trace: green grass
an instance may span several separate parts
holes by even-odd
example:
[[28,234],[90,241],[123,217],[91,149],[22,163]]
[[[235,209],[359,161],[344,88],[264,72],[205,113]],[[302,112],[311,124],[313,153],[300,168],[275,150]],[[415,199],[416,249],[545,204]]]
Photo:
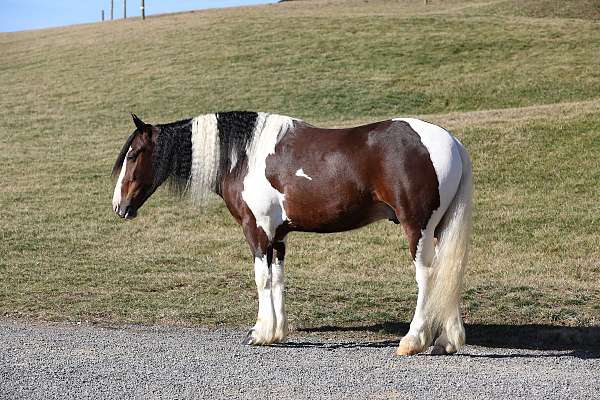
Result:
[[[564,2],[545,0],[542,8],[534,1],[446,1],[427,6],[415,1],[296,2],[249,8],[207,11],[30,32],[0,34],[0,169],[0,316],[26,319],[245,326],[254,322],[256,304],[251,258],[239,227],[218,202],[198,210],[159,191],[132,222],[122,222],[111,212],[112,182],[109,175],[112,163],[132,126],[127,113],[135,112],[150,122],[165,122],[212,111],[242,109],[279,112],[326,126],[341,126],[401,115],[419,115],[450,128],[465,143],[473,158],[476,184],[476,212],[472,254],[466,277],[464,312],[467,322],[484,324],[531,323],[579,326],[600,325],[600,166],[600,26],[592,14],[598,2]],[[293,327],[370,325],[390,321],[410,321],[417,295],[406,243],[397,225],[378,223],[357,231],[334,235],[291,234],[288,242],[287,303]]]
[[531,18],[568,18],[577,19],[600,20],[600,1],[596,0],[568,0],[564,1],[546,0],[530,1],[509,0],[505,1],[494,2],[488,7],[483,8],[486,13],[493,12],[503,15],[524,17]]

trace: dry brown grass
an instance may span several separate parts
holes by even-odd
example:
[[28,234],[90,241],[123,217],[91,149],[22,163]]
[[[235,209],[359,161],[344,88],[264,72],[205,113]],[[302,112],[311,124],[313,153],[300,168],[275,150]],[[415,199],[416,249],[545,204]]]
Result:
[[[327,126],[342,126],[400,115],[418,115],[451,128],[466,145],[473,157],[476,180],[476,213],[472,255],[467,275],[464,312],[467,321],[475,323],[538,323],[586,326],[600,324],[600,230],[599,221],[600,89],[599,30],[596,21],[558,18],[533,18],[498,12],[502,2],[444,1],[425,8],[420,1],[318,1],[200,12],[135,20],[0,35],[0,110],[0,161],[3,183],[0,187],[0,313],[10,318],[216,325],[249,325],[256,314],[251,259],[239,229],[223,207],[215,203],[201,211],[158,192],[133,223],[120,222],[109,209],[113,182],[107,177],[120,145],[132,127],[127,112],[134,111],[150,121],[164,122],[205,112],[232,109],[275,111]],[[293,234],[289,239],[288,308],[293,326],[370,325],[388,321],[410,321],[417,291],[406,246],[397,225],[379,223],[354,232],[331,235]]]

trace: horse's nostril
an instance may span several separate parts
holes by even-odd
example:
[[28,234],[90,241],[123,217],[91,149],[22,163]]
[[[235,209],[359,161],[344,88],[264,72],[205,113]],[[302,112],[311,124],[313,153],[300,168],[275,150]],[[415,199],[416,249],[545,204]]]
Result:
[[123,218],[128,219],[132,219],[136,217],[137,216],[137,212],[136,209],[130,206],[127,206],[123,215]]

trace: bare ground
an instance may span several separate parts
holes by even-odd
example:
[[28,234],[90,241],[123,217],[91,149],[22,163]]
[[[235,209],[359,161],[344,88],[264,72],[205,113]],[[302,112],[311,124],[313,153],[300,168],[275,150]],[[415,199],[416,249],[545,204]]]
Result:
[[[0,322],[0,394],[3,399],[158,398],[310,398],[355,399],[375,398],[469,398],[496,399],[513,398],[576,399],[593,398],[600,390],[600,349],[591,345],[573,342],[570,334],[598,336],[598,328],[575,329],[537,326],[517,327],[467,326],[472,338],[471,342],[485,345],[468,345],[455,356],[437,356],[423,355],[401,358],[393,356],[396,340],[356,340],[327,338],[329,330],[345,337],[348,332],[338,332],[335,327],[323,327],[307,332],[297,332],[286,345],[267,347],[251,347],[240,344],[245,332],[229,330],[210,330],[199,328],[127,326],[116,329],[72,324],[27,323],[5,320]],[[487,347],[486,342],[503,346],[511,344],[517,347]],[[383,328],[364,327],[365,331]]]

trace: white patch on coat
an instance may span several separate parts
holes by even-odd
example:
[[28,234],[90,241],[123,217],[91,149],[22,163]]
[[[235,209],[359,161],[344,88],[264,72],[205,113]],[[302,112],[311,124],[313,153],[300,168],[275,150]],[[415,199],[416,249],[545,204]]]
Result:
[[312,177],[309,176],[305,174],[302,168],[301,168],[296,171],[295,175],[299,177],[303,177],[307,179],[312,181]]
[[273,239],[277,227],[287,220],[287,216],[284,205],[285,195],[274,188],[266,177],[266,158],[275,152],[275,147],[283,135],[292,127],[293,119],[289,117],[272,114],[259,113],[257,119],[252,139],[247,148],[248,172],[243,181],[242,197],[256,219],[257,226],[263,229],[270,241]]
[[217,175],[219,166],[219,139],[217,123],[217,119],[215,114],[208,114],[196,117],[192,121],[192,161],[191,170],[188,187],[192,199],[197,202],[203,201],[208,193],[212,192],[216,184]]
[[118,210],[121,200],[122,184],[126,169],[127,156],[131,150],[131,146],[126,154],[123,162],[113,194],[113,198],[112,203],[114,213],[119,211]]

